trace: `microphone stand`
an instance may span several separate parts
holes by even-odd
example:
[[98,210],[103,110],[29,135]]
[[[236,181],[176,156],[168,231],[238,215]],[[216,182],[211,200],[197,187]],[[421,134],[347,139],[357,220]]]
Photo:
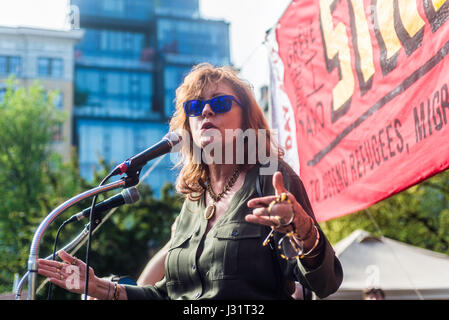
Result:
[[[43,234],[53,220],[66,210],[77,203],[85,199],[96,195],[105,192],[122,187],[127,187],[132,186],[138,183],[138,174],[111,183],[88,190],[66,201],[53,210],[40,224],[33,237],[28,260],[28,270],[27,274],[28,282],[28,293],[27,300],[35,300],[36,284],[36,279],[38,267],[38,256],[40,244]],[[16,297],[20,297],[19,291],[21,292],[23,285],[25,276],[24,276],[18,286]],[[71,245],[81,237],[85,237],[84,232],[67,246]]]
[[[90,224],[86,225],[83,231],[79,234],[69,243],[62,248],[63,249],[58,250],[58,252],[62,250],[69,252],[73,249],[80,243],[81,243],[88,234],[89,232],[89,225]],[[17,286],[15,289],[15,300],[20,300],[25,282],[27,279],[29,274],[28,270],[23,277],[22,277]],[[53,256],[51,253],[50,255],[45,258],[45,260],[52,260]],[[97,224],[94,224],[93,228],[95,229],[97,226]]]
[[[120,179],[120,180],[93,188],[71,198],[60,205],[47,215],[45,219],[39,225],[35,233],[31,244],[30,253],[27,264],[28,268],[28,271],[19,283],[16,292],[16,299],[20,298],[23,286],[26,278],[28,279],[28,291],[27,300],[35,300],[36,288],[36,279],[38,268],[38,256],[40,244],[43,234],[54,219],[66,210],[77,203],[87,198],[118,188],[128,188],[137,185],[139,182],[139,177],[141,170],[145,163],[143,163],[126,172],[127,176]],[[67,246],[71,245],[77,240],[86,236],[84,233],[91,234],[90,228],[88,228]],[[169,140],[168,140],[171,144],[173,143]]]
[[[90,224],[87,224],[84,230],[77,236],[68,244],[58,251],[65,250],[63,251],[70,252],[73,248],[76,252],[78,246],[80,245],[89,234],[89,228]],[[125,189],[139,184],[139,177],[141,168],[139,168],[135,171],[127,172],[128,177],[124,178],[125,182]],[[15,300],[20,300],[25,282],[27,279],[30,273],[28,270],[21,279],[17,285],[15,289]],[[92,232],[101,224],[101,220],[94,219],[93,223]],[[163,158],[162,156],[146,173],[143,178],[144,179]],[[52,254],[45,258],[45,260],[52,260],[53,256]],[[68,207],[64,209],[65,211]],[[81,201],[81,199],[77,201]]]
[[[82,231],[72,240],[61,249],[56,252],[56,257],[60,251],[64,251],[73,254],[77,251],[77,247],[82,244],[85,239],[89,233],[90,223],[87,223]],[[18,283],[15,289],[15,300],[20,300],[25,282],[29,274],[28,270]],[[103,218],[98,219],[94,219],[92,223],[93,223],[92,229],[93,233],[103,222]],[[44,259],[46,260],[53,260],[53,254],[51,254]],[[112,212],[105,217],[107,217],[114,212],[115,207]],[[39,289],[36,290],[39,291]]]

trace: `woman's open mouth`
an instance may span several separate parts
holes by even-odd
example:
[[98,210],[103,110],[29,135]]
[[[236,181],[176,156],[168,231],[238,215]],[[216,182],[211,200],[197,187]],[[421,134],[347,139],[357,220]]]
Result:
[[201,131],[210,129],[214,128],[218,128],[210,122],[206,122],[202,125],[201,130]]

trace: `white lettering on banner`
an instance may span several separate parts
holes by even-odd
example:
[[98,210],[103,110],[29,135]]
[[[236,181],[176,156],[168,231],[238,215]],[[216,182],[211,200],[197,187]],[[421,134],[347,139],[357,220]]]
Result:
[[284,84],[284,65],[278,54],[277,49],[278,46],[275,37],[275,32],[273,31],[267,35],[267,44],[269,52],[270,70],[271,99],[272,127],[278,129],[278,143],[285,152],[284,160],[288,163],[297,174],[300,175],[300,169],[298,153],[298,149],[296,135],[296,126],[294,113],[289,99],[285,91]]

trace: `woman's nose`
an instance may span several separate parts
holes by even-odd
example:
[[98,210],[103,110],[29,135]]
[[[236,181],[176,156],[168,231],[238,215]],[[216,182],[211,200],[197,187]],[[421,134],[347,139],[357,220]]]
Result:
[[215,114],[211,107],[209,103],[207,103],[204,107],[203,112],[202,110],[202,115],[203,117],[210,116],[211,116]]

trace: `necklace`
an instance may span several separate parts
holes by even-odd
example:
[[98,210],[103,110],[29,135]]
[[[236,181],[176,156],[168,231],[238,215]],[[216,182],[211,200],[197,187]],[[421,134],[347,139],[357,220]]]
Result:
[[222,199],[222,198],[229,190],[235,183],[240,173],[240,169],[238,166],[234,171],[233,175],[231,177],[225,186],[222,192],[217,195],[212,189],[211,184],[209,179],[207,186],[207,190],[210,196],[213,200],[213,203],[207,207],[204,213],[204,218],[207,220],[211,219],[214,215],[216,210],[216,206],[215,204]]

